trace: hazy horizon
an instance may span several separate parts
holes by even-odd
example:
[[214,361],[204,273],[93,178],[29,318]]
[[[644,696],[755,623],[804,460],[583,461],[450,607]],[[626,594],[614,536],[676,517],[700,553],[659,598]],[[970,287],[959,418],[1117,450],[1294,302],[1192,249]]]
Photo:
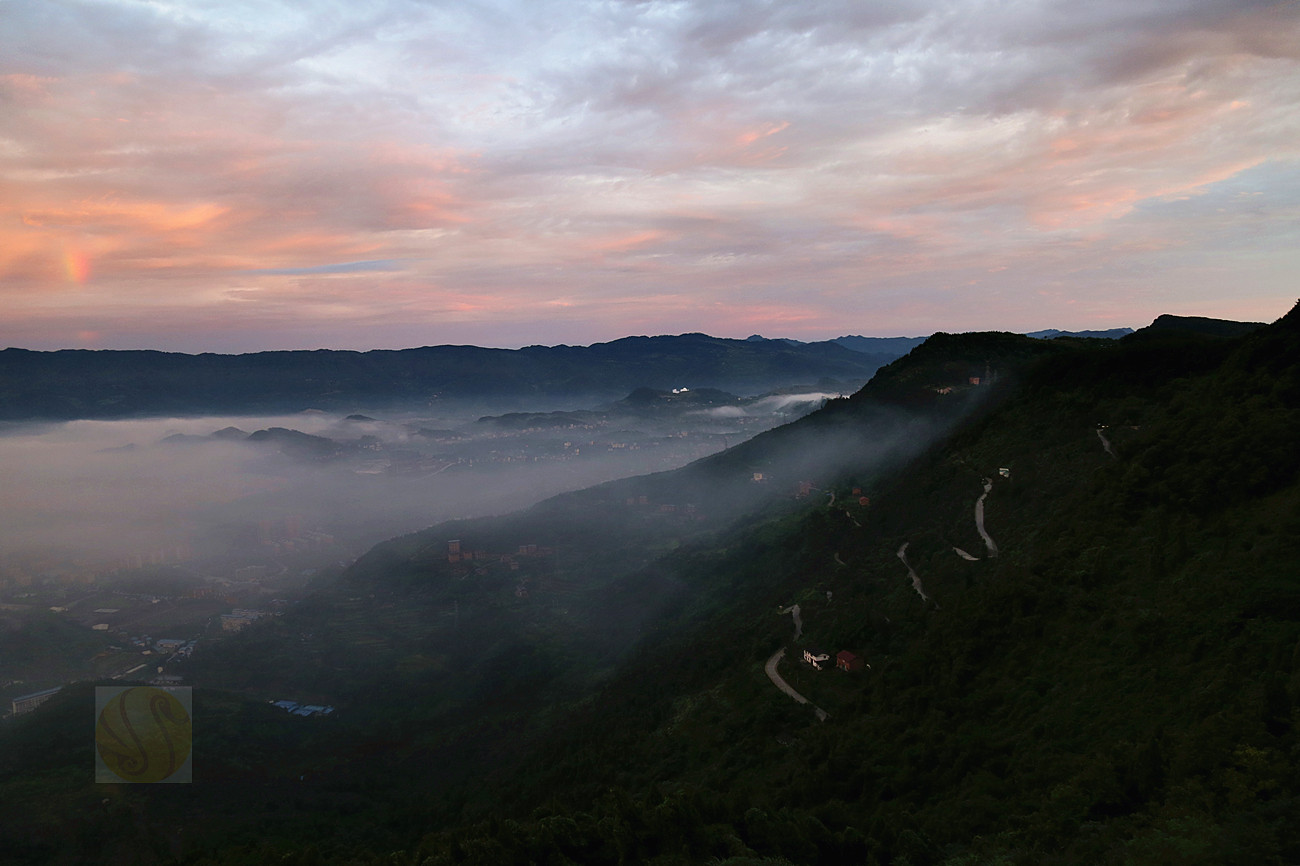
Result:
[[[157,349],[141,346],[106,347],[62,346],[46,348],[33,348],[29,346],[0,346],[0,350],[15,349],[44,352],[91,349],[96,348],[115,351],[156,351],[179,354],[216,354],[227,355],[290,351],[339,351],[363,353],[373,351],[403,351],[409,349],[449,346],[472,346],[476,348],[501,349],[511,351],[536,346],[551,348],[596,346],[633,338],[684,336],[690,334],[701,334],[719,339],[745,341],[754,336],[770,340],[798,339],[780,334],[753,334],[742,337],[724,337],[699,331],[684,330],[672,333],[659,333],[627,334],[582,344],[558,343],[547,344],[531,343],[517,343],[506,345],[487,343],[452,343],[397,346],[376,346],[365,348],[344,348],[332,346],[277,347],[226,352],[220,351],[188,351],[177,349]],[[891,339],[926,339],[939,331],[935,330],[922,334],[888,334],[844,333],[831,336],[797,340],[804,343],[829,342],[842,338]],[[1115,324],[1105,328],[1084,328],[1074,329],[1045,326],[1015,333],[1034,333],[1039,331],[1056,330],[1064,332],[1113,330],[1126,328],[1137,330],[1151,323],[1141,324]],[[1272,321],[1284,314],[1285,310],[1267,321]]]

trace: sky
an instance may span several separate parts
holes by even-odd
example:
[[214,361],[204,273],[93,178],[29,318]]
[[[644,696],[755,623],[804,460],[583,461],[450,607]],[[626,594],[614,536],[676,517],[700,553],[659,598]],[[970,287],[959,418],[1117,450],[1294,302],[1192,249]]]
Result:
[[1300,263],[1300,3],[1247,0],[799,0],[447,0],[243,1],[231,0],[0,0],[0,346],[238,352],[279,349],[588,344],[640,333],[819,339],[958,331],[1141,327],[1163,313],[1271,322],[1295,304]]

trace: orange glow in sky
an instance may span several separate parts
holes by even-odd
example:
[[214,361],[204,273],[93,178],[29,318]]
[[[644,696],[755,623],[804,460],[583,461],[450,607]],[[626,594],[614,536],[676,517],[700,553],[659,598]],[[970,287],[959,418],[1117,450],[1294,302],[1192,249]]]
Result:
[[598,342],[640,332],[827,339],[846,334],[923,335],[941,330],[1141,327],[1162,313],[1270,321],[1294,304],[1300,240],[1300,5],[1266,0],[1244,4],[1149,0],[1136,15],[1124,4],[986,4],[973,0],[888,4],[676,4],[506,0],[492,15],[471,4],[252,4],[233,15],[221,6],[103,2],[6,4],[0,38],[0,345],[49,350],[93,341],[104,347],[233,352],[285,348],[395,348],[453,342],[495,346]]
[[80,285],[84,285],[90,277],[90,264],[89,257],[81,250],[70,247],[65,249],[63,260],[64,270],[70,282]]

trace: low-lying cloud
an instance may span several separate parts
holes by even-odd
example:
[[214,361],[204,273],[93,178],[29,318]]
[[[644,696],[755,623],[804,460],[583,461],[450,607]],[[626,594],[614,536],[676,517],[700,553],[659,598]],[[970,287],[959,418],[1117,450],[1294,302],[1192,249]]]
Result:
[[474,420],[482,408],[437,418],[374,418],[310,412],[280,417],[211,417],[5,425],[0,431],[0,467],[4,470],[6,495],[0,505],[0,579],[89,578],[153,564],[225,569],[312,548],[320,561],[349,560],[381,540],[448,520],[517,511],[551,495],[617,478],[671,469],[735,444],[783,419],[775,403],[765,415],[753,408],[719,417],[634,417],[581,413],[565,420],[489,423]]

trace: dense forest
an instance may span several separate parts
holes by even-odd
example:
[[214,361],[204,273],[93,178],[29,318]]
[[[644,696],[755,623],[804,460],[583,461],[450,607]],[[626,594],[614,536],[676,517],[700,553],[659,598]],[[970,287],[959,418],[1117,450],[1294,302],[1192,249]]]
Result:
[[[856,396],[681,470],[568,494],[516,515],[440,526],[380,545],[346,571],[321,577],[309,601],[194,658],[194,784],[98,786],[90,781],[92,685],[82,683],[0,730],[0,863],[787,864],[1279,864],[1300,862],[1300,574],[1300,451],[1300,307],[1265,328],[1170,318],[1120,340],[1036,340],[1009,334],[937,335],[881,372]],[[326,701],[339,708],[330,718],[291,719],[266,702],[276,696]],[[804,651],[829,655],[821,670],[803,661]]]

